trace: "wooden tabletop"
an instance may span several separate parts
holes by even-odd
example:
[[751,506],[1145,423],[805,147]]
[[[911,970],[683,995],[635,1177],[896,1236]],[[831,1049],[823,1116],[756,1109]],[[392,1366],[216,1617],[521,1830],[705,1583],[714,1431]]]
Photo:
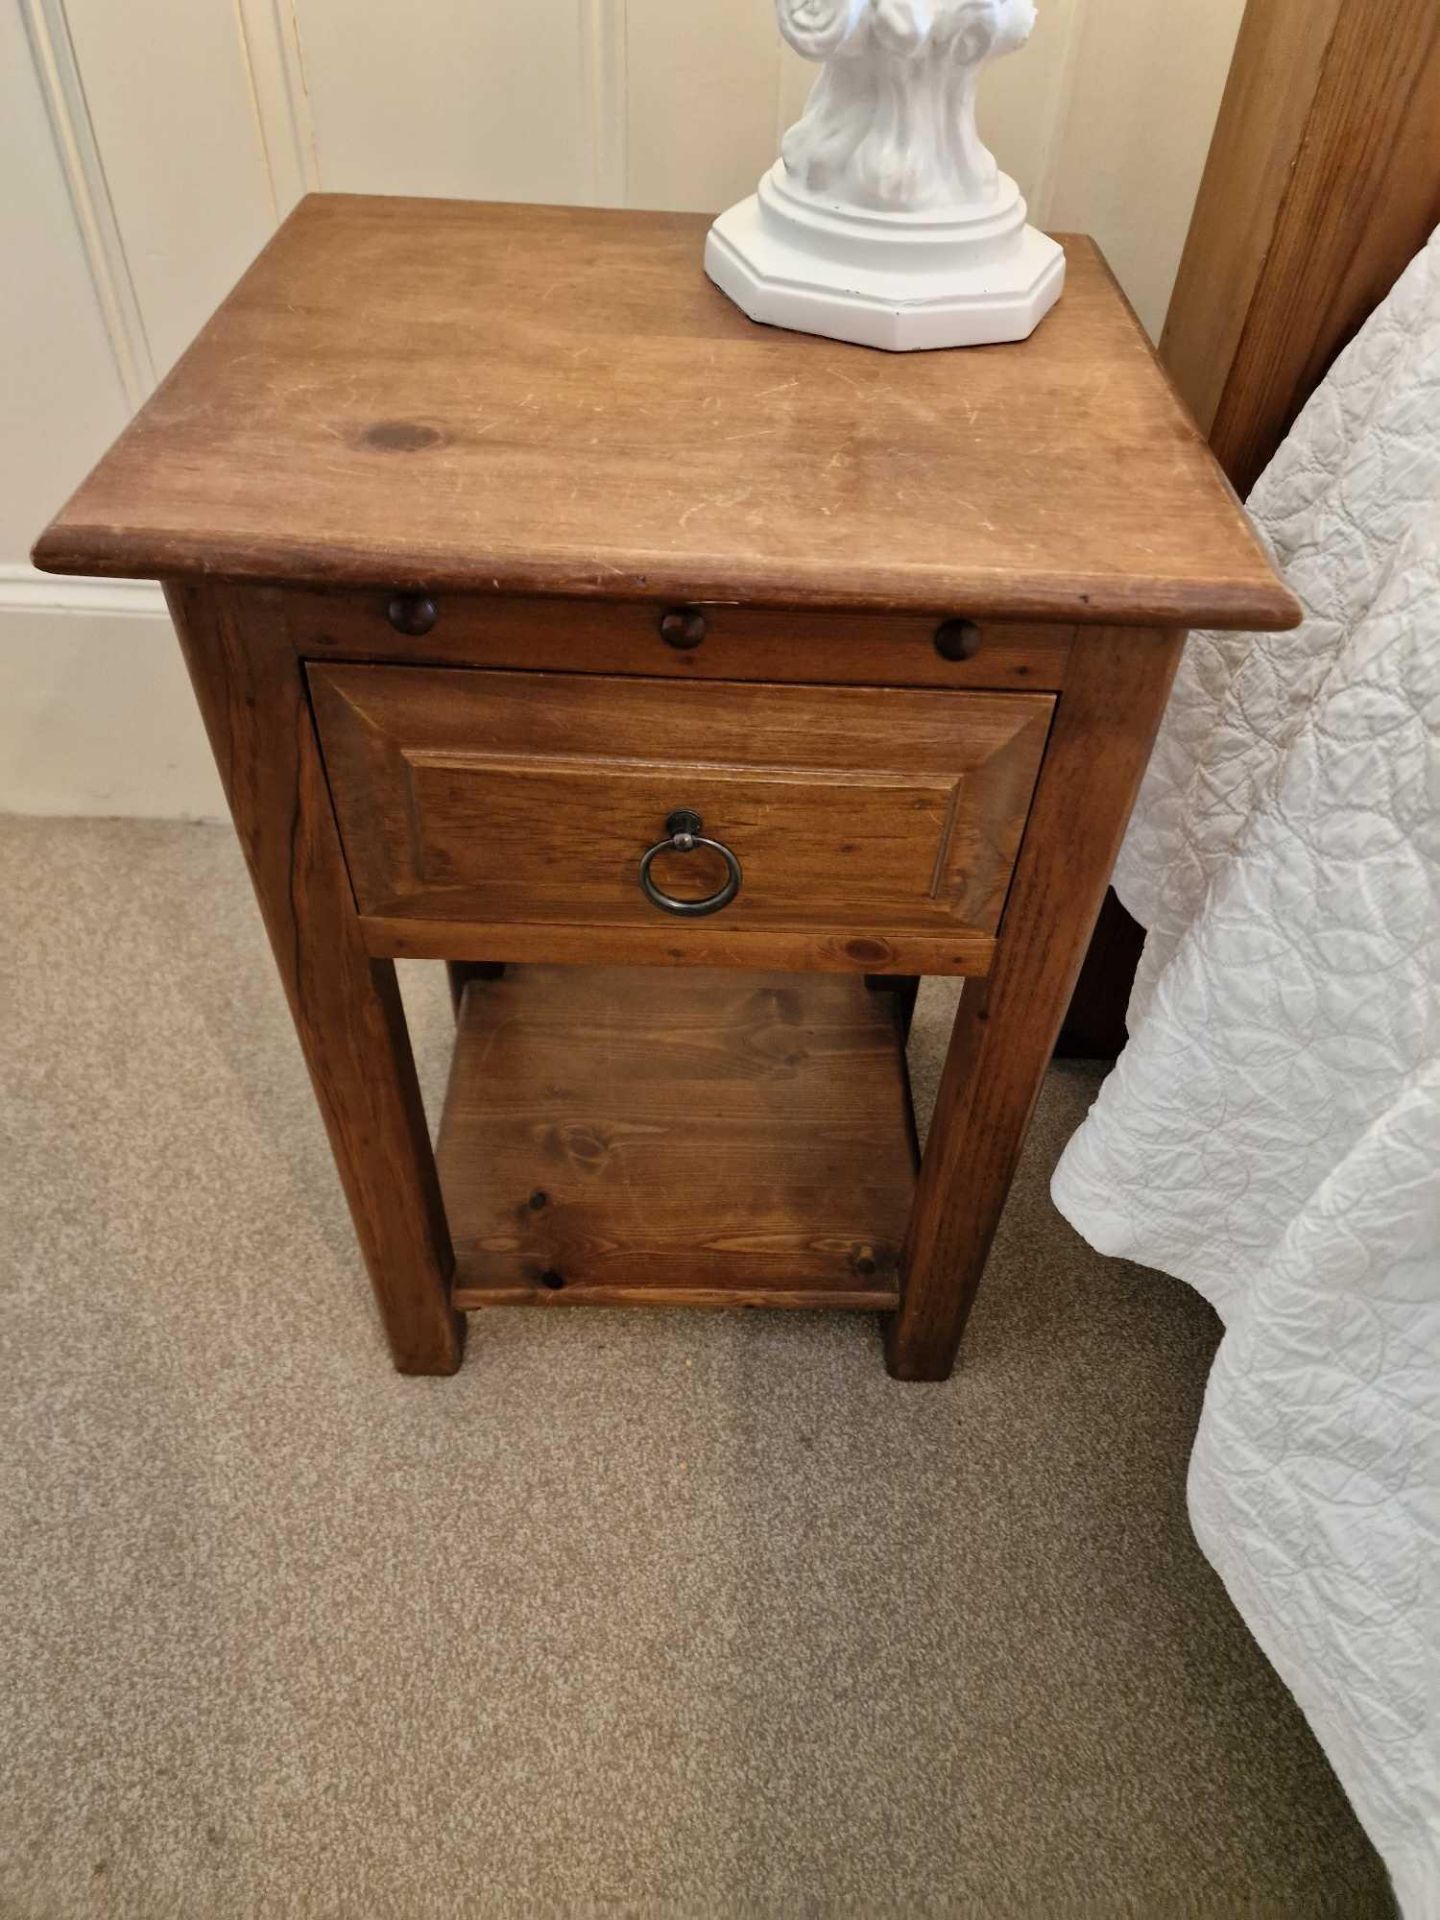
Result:
[[1091,241],[1066,239],[1070,278],[1060,303],[1026,344],[898,355],[752,324],[702,274],[703,216],[321,194],[302,202],[173,372],[36,545],[35,564],[50,571],[164,578],[191,575],[394,587],[674,598],[1187,626],[1285,627],[1299,618]]

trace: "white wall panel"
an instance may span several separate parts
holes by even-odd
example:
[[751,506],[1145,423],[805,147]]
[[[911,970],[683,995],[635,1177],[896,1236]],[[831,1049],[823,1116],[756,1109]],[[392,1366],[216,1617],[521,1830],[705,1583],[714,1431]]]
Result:
[[1072,74],[1082,13],[1097,0],[1039,0],[1037,25],[1027,46],[988,67],[981,80],[977,115],[982,135],[1005,172],[1014,177],[1030,204],[1032,221],[1044,227],[1049,224],[1048,206],[1058,143],[1056,136],[1065,118],[1065,101]]
[[1158,337],[1172,290],[1240,22],[1245,0],[1087,0],[1066,94],[1045,218],[1052,227],[1090,232],[1096,237],[1152,337]]
[[89,111],[157,373],[167,369],[272,232],[278,214],[237,7],[212,0],[131,0],[64,0]]
[[14,7],[0,8],[0,253],[6,267],[0,275],[0,562],[21,560],[44,523],[123,425],[130,407],[104,322],[21,17]]
[[296,0],[322,186],[329,190],[564,202],[590,199],[592,183],[581,0],[405,0],[405,4],[355,6],[355,0]]
[[239,29],[277,216],[283,215],[304,193],[319,186],[319,171],[298,27],[292,0],[235,0]]
[[753,190],[760,175],[774,159],[781,114],[781,47],[772,0],[627,0],[628,196],[631,205],[716,212]]
[[[47,519],[123,426],[131,408],[67,184],[62,152],[78,157],[68,126],[56,140],[19,11],[8,6],[0,10],[0,241],[7,269],[0,277],[0,809],[46,812],[216,814],[222,801],[176,644],[155,604],[154,589],[71,587],[30,574],[22,560]],[[139,617],[114,614],[115,605],[140,608]],[[42,61],[56,49],[40,46]]]
[[[23,592],[9,609],[0,604],[0,810],[48,814],[199,818],[224,818],[224,799],[178,646],[164,612],[106,612],[102,595],[96,607],[51,601],[26,612]],[[135,608],[144,609],[145,597],[133,594]]]
[[626,19],[627,0],[578,0],[580,22],[584,135],[589,154],[590,200],[597,205],[620,206],[628,205],[628,61]]

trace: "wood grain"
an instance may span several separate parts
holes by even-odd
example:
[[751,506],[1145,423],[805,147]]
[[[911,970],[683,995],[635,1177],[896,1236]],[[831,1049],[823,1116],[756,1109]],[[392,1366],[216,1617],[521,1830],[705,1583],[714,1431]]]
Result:
[[285,990],[397,1367],[403,1373],[446,1374],[461,1364],[464,1324],[448,1303],[452,1254],[393,964],[371,958],[361,940],[300,670],[262,597],[220,585],[172,584],[166,593]]
[[35,561],[47,570],[164,577],[193,574],[300,583],[649,599],[660,597],[1026,620],[1286,626],[1298,616],[1090,242],[1070,240],[1067,293],[1028,342],[956,353],[884,354],[754,326],[702,275],[704,217],[325,195],[303,202],[132,426],[38,543]]
[[1440,8],[1425,0],[1249,0],[1161,345],[1162,355],[1233,484],[1247,493],[1328,367],[1440,221]]
[[456,1304],[658,1304],[888,1307],[897,1300],[896,1267],[915,1179],[901,1034],[892,995],[867,993],[861,980],[832,976],[535,967],[467,987],[437,1158],[457,1253]]
[[1086,636],[1072,663],[1017,865],[991,973],[964,989],[944,1069],[905,1247],[901,1306],[886,1330],[890,1371],[904,1380],[940,1380],[949,1375],[1067,1004],[1150,751],[1181,650],[1183,635],[1114,630]]
[[853,923],[844,930],[737,930],[718,917],[686,923],[657,914],[653,925],[485,923],[361,917],[358,924],[367,949],[374,957],[461,961],[473,960],[613,966],[723,966],[773,970],[905,975],[914,973],[968,977],[988,972],[996,945],[994,938],[961,931],[945,934],[898,934],[887,928]]
[[1074,629],[1064,625],[995,621],[979,627],[968,659],[944,659],[935,645],[939,619],[921,616],[858,614],[800,607],[781,611],[712,603],[686,609],[700,613],[706,630],[698,646],[682,650],[665,643],[659,626],[670,604],[478,594],[439,596],[435,626],[426,635],[399,640],[387,614],[392,596],[386,592],[295,591],[285,595],[284,612],[296,651],[308,658],[393,661],[401,652],[408,663],[735,681],[1049,691],[1061,688]]
[[[317,664],[309,682],[358,907],[366,916],[580,927],[592,922],[667,930],[680,924],[640,891],[640,861],[677,807],[697,810],[708,835],[730,847],[744,868],[740,893],[716,920],[735,933],[884,927],[888,933],[991,933],[998,920],[1054,704],[1046,695],[718,683],[691,686],[646,679]],[[659,887],[684,900],[715,892],[726,879],[720,854],[661,854],[652,870]]]

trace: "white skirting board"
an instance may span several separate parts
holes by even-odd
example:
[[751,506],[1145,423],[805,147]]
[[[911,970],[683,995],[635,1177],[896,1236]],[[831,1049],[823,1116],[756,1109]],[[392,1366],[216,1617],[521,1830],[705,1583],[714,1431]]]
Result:
[[56,578],[18,565],[0,567],[0,811],[40,814],[225,819],[226,806],[160,589],[147,583]]

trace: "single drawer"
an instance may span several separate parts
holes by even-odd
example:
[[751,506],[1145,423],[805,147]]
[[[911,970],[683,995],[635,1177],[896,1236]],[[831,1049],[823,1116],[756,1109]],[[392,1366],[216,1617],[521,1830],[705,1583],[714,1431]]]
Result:
[[[672,945],[694,927],[761,933],[993,934],[1000,914],[1054,705],[1049,696],[892,689],[674,682],[634,678],[314,663],[308,669],[319,733],[356,898],[362,915],[425,922],[659,930]],[[701,816],[700,833],[729,850],[662,851],[649,862],[650,894],[641,887],[643,862],[679,809]],[[732,898],[711,915],[683,912],[736,880]]]

